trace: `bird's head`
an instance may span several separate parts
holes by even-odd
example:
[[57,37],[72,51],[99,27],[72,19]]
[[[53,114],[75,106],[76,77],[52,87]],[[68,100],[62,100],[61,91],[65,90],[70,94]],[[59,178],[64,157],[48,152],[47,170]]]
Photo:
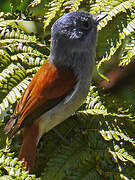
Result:
[[90,53],[92,57],[93,56],[95,49],[97,30],[97,25],[99,21],[99,18],[87,12],[86,12],[76,11],[78,12],[74,12],[68,13],[59,18],[53,25],[51,31],[51,37],[52,35],[51,42],[51,56],[52,60],[57,59],[57,63],[60,59],[61,62],[61,58],[66,59],[68,57],[73,54],[86,53]]
[[76,50],[78,49],[79,51],[88,49],[91,47],[89,46],[94,46],[96,41],[97,23],[95,16],[87,12],[83,12],[77,11],[78,12],[73,12],[66,14],[57,20],[52,27],[52,42],[59,44],[60,42],[62,45],[62,47],[65,46],[71,50],[74,48],[74,50]]

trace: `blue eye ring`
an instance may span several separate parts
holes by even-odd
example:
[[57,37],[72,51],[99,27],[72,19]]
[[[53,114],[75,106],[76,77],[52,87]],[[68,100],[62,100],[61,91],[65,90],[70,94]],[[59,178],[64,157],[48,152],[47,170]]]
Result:
[[92,24],[90,20],[84,20],[86,21],[82,21],[81,25],[81,29],[84,30],[90,30],[92,28]]

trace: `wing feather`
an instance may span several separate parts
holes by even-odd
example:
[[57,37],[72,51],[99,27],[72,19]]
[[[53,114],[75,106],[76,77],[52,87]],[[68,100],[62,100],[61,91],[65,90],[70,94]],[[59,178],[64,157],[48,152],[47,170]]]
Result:
[[48,110],[53,107],[65,97],[71,90],[75,84],[76,82],[76,78],[74,74],[71,69],[63,68],[58,68],[53,64],[49,61],[46,61],[35,75],[25,91],[21,99],[17,105],[14,112],[6,126],[4,130],[6,134],[7,133],[11,131],[11,136],[13,136],[16,132],[17,131],[24,126],[25,126],[25,123],[28,124],[35,120],[35,118]]

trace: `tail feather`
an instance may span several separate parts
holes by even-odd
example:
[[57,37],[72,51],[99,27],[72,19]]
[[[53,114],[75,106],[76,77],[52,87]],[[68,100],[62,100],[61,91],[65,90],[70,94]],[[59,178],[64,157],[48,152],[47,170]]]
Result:
[[11,118],[6,125],[4,129],[5,134],[8,134],[11,130],[15,124],[16,122],[16,118],[12,117]]
[[7,133],[11,132],[11,135],[10,133],[9,138],[13,138],[11,137],[18,131],[20,126],[17,122],[21,114],[19,112],[19,106],[21,102],[21,99],[18,104],[17,102],[17,104],[13,114],[10,119],[7,123],[4,129],[5,134],[9,134]]
[[14,116],[11,116],[11,118],[6,125],[4,129],[5,134],[8,134],[9,139],[11,139],[16,132],[20,129],[20,126],[17,122],[18,117]]
[[31,172],[34,165],[34,163],[36,152],[36,147],[38,142],[39,136],[39,130],[38,125],[32,124],[24,127],[23,136],[23,144],[22,144],[19,156],[19,160],[24,161],[24,165],[27,169],[30,173]]

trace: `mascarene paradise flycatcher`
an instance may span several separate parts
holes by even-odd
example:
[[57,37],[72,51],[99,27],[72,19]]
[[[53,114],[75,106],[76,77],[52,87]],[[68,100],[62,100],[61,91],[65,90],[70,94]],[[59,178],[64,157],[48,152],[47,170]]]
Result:
[[99,18],[87,12],[82,12],[79,11],[75,12],[68,13],[59,18],[53,25],[51,31],[51,44],[50,55],[47,61],[43,64],[39,70],[35,75],[31,81],[17,105],[15,109],[13,114],[4,129],[6,134],[10,132],[10,138],[19,130],[23,128],[23,141],[19,155],[19,159],[23,161],[29,172],[31,171],[34,164],[34,160],[36,152],[36,147],[42,135],[66,119],[74,113],[78,109],[85,99],[88,93],[91,80],[94,59],[95,53],[95,48],[97,32],[97,25],[99,21],[104,18]]

